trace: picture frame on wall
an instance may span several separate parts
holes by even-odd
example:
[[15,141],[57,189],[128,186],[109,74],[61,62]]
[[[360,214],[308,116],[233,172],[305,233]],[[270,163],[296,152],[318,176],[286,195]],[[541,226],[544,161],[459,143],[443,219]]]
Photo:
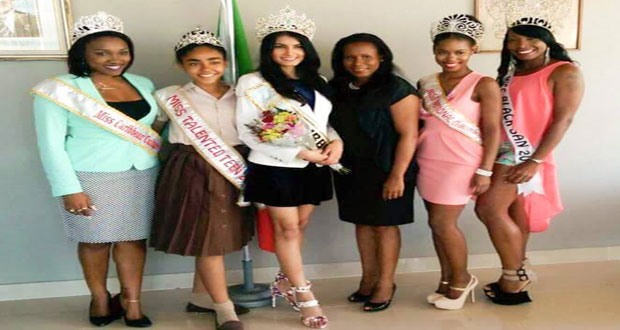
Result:
[[[505,16],[504,7],[508,0],[475,0],[475,16],[482,22],[485,27],[485,35],[480,44],[480,52],[501,52],[507,24]],[[561,17],[561,22],[556,23],[554,34],[559,43],[563,44],[566,49],[573,50],[581,49],[581,31],[583,4],[583,0],[556,0],[552,2],[558,3],[558,17]],[[527,5],[533,1],[523,0],[524,5]],[[538,0],[543,2],[550,0]]]
[[0,60],[47,60],[66,59],[70,42],[69,29],[72,22],[70,0],[0,0]]

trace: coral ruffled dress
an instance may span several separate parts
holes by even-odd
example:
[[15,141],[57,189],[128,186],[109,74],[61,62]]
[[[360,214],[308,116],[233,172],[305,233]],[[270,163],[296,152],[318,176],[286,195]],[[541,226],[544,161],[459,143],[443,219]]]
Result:
[[[540,143],[551,123],[553,118],[554,96],[548,85],[548,80],[553,71],[561,65],[570,64],[570,62],[561,61],[553,63],[538,71],[527,75],[513,77],[509,89],[514,109],[514,126],[519,133],[525,135],[532,145],[537,147]],[[539,168],[544,192],[543,194],[532,193],[524,197],[526,214],[530,225],[530,231],[537,232],[546,230],[550,223],[551,218],[562,212],[563,208],[559,192],[555,159],[550,153]],[[510,141],[503,130],[502,141]]]

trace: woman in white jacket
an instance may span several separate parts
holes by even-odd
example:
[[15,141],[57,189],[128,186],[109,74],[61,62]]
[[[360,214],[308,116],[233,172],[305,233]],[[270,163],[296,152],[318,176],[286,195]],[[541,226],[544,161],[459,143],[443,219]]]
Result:
[[[276,254],[282,270],[272,285],[272,296],[285,298],[295,310],[300,310],[303,325],[313,328],[326,328],[327,320],[310,289],[310,284],[305,278],[301,253],[303,234],[315,205],[332,198],[331,174],[328,166],[337,163],[342,153],[342,143],[337,133],[328,127],[328,118],[332,107],[330,101],[326,98],[329,88],[326,82],[318,73],[320,61],[316,51],[310,41],[314,33],[314,23],[303,16],[296,16],[295,12],[287,7],[277,17],[271,16],[269,21],[261,20],[257,27],[257,37],[262,40],[259,71],[242,76],[239,80],[236,91],[238,97],[237,112],[237,126],[241,140],[251,148],[244,194],[246,200],[265,204],[274,223]],[[262,112],[274,108],[291,110],[308,119],[318,131],[325,134],[330,142],[324,149],[310,150],[301,146],[283,146],[260,141],[251,128]]]

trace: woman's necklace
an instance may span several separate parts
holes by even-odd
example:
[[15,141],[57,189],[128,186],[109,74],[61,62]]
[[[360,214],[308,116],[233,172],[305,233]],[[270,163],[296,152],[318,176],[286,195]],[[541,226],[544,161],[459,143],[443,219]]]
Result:
[[92,79],[92,80],[94,83],[97,90],[102,91],[108,90],[112,90],[116,89],[116,87],[112,87],[101,82],[95,81],[97,80]]
[[348,82],[350,83],[348,85],[349,89],[354,90],[360,90],[361,88],[357,86],[352,82]]

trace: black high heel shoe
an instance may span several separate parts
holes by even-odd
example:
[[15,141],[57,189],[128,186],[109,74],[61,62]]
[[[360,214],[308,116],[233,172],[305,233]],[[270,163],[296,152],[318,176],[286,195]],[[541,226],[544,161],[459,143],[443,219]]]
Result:
[[532,301],[528,293],[525,289],[533,280],[530,276],[529,272],[523,266],[517,270],[502,270],[502,279],[506,281],[520,282],[521,284],[517,292],[507,292],[502,290],[498,282],[488,284],[488,286],[484,288],[484,293],[493,303],[503,305],[516,305],[531,302]]
[[[94,316],[90,315],[90,311],[92,310],[93,300],[94,299],[91,299],[89,307],[89,322],[93,325],[100,327],[105,326],[120,318],[120,315],[112,310],[112,308],[109,308],[110,310],[109,314],[105,316]],[[108,304],[110,307],[111,301],[111,296],[109,292],[107,292],[108,298]]]
[[369,300],[365,302],[363,307],[363,311],[368,312],[376,312],[381,311],[387,309],[390,305],[394,296],[396,290],[396,286],[394,283],[393,287],[393,291],[391,296],[390,299],[384,302],[376,303],[374,303]]
[[[530,263],[528,258],[523,259],[523,264],[520,270],[523,269],[529,280],[531,284],[532,283],[536,282],[537,278],[537,274],[531,269],[532,267]],[[499,292],[499,281],[489,283],[483,286],[483,291],[488,298],[492,299],[495,292]],[[528,295],[527,299],[531,300]],[[527,292],[528,291],[522,291]]]
[[350,302],[355,303],[364,303],[368,301],[371,298],[372,294],[370,295],[363,295],[358,292],[360,291],[357,291],[348,296],[347,300]]
[[239,321],[229,321],[219,325],[216,320],[215,322],[216,330],[244,330],[243,323]]
[[[131,327],[142,328],[149,327],[152,325],[152,321],[145,315],[138,319],[131,320],[126,317],[126,311],[123,307],[121,303],[121,296],[119,292],[112,300],[111,303],[116,309],[120,311],[120,315],[122,315],[124,322],[127,327]],[[122,300],[128,303],[138,303],[140,300]]]
[[[217,313],[213,309],[199,306],[194,304],[190,302],[187,303],[185,311],[189,313],[202,313],[213,314]],[[240,305],[234,304],[235,312],[237,315],[241,315],[246,314],[250,312],[250,309]]]

